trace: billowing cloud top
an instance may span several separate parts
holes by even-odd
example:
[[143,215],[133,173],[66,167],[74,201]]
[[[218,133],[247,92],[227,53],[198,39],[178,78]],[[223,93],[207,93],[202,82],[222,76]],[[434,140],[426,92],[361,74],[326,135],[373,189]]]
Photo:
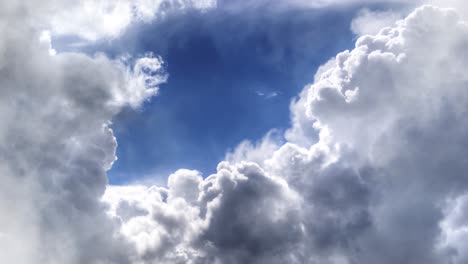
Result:
[[287,142],[279,147],[269,136],[258,146],[245,143],[218,166],[216,173],[204,179],[197,171],[179,170],[169,176],[167,186],[107,186],[106,171],[115,160],[116,141],[110,128],[112,118],[125,106],[137,107],[157,92],[157,86],[166,80],[161,59],[152,56],[136,59],[111,60],[102,55],[92,57],[74,53],[51,54],[49,44],[36,28],[31,14],[33,6],[1,3],[0,8],[0,104],[2,125],[0,129],[0,259],[7,263],[64,263],[68,264],[147,263],[319,263],[341,264],[446,263],[468,263],[467,227],[468,186],[466,152],[468,123],[465,118],[468,104],[468,79],[467,66],[468,25],[455,11],[431,6],[418,8],[406,18],[374,35],[359,37],[353,50],[340,53],[321,69],[314,83],[306,87],[292,106],[293,126],[286,134]]

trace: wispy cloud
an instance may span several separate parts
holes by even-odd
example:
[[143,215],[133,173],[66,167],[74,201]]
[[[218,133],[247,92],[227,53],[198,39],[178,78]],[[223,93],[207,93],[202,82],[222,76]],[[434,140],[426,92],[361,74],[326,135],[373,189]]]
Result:
[[275,91],[271,92],[263,92],[258,90],[254,92],[257,94],[257,95],[266,99],[269,99],[279,96],[279,92]]

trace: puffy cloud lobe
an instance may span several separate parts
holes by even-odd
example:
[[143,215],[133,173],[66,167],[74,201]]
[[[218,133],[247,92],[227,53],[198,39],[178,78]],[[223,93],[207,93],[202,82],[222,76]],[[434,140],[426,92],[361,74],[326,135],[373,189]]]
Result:
[[136,247],[140,263],[152,263],[153,259],[159,259],[167,261],[169,263],[186,263],[191,259],[197,256],[197,252],[188,246],[195,236],[199,234],[203,221],[198,217],[199,213],[198,209],[179,197],[172,197],[167,189],[154,187],[150,188],[142,186],[134,186],[132,187],[112,187],[108,189],[103,199],[111,204],[111,214],[119,219],[121,226],[121,231]]
[[180,170],[175,173],[169,176],[168,183],[168,187],[170,190],[170,197],[175,198],[179,197],[190,203],[194,203],[198,200],[199,192],[199,185],[202,181],[202,177],[200,176],[198,172],[194,171],[186,170]]
[[[214,246],[216,254],[222,263],[235,263],[245,261],[254,261],[268,263],[280,261],[286,261],[282,255],[287,255],[293,242],[301,240],[302,234],[302,227],[299,220],[300,211],[298,205],[298,196],[287,187],[286,183],[277,178],[270,177],[256,164],[242,163],[236,166],[225,163],[221,163],[218,167],[218,173],[207,178],[203,187],[203,192],[201,196],[202,203],[202,215],[206,209],[209,225],[201,238]],[[269,254],[276,251],[276,260]]]

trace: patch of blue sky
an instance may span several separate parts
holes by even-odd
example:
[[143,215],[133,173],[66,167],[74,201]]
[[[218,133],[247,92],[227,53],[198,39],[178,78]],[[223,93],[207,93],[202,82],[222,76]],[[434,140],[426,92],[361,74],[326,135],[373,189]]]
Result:
[[110,57],[124,54],[141,55],[149,51],[162,57],[166,64],[166,70],[169,74],[168,82],[161,87],[159,94],[137,111],[126,109],[114,121],[113,129],[118,140],[117,155],[119,159],[108,173],[112,184],[126,183],[146,177],[163,177],[180,168],[199,170],[206,176],[214,171],[218,162],[223,160],[227,151],[234,148],[244,139],[259,140],[271,129],[285,129],[290,125],[289,108],[290,102],[314,76],[316,69],[339,51],[352,48],[355,38],[350,29],[350,22],[360,7],[341,9],[299,9],[255,11],[243,10],[232,12],[220,8],[206,12],[189,11],[168,16],[151,24],[139,24],[131,28],[120,38],[86,46],[70,46],[61,48],[86,50],[90,53],[104,50]]

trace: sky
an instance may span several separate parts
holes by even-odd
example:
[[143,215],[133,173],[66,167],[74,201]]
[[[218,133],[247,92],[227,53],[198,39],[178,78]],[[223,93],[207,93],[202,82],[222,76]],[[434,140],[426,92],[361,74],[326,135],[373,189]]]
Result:
[[463,0],[345,0],[156,0],[10,1],[0,1],[0,199],[0,259],[6,263],[95,264],[236,264],[241,263],[264,264],[415,264],[468,263],[468,146],[466,114],[468,110],[468,6]]
[[[286,129],[289,125],[288,104],[313,77],[310,71],[329,59],[338,51],[350,47],[353,36],[348,27],[352,14],[338,11],[319,12],[314,10],[293,10],[284,13],[259,16],[255,14],[231,14],[220,11],[205,13],[184,14],[139,28],[121,40],[115,41],[125,44],[108,44],[126,47],[125,43],[136,42],[136,50],[130,51],[125,48],[116,52],[143,53],[148,50],[162,57],[165,62],[169,78],[167,83],[161,87],[159,95],[139,111],[125,111],[115,119],[113,127],[119,142],[117,153],[119,160],[110,172],[110,180],[131,177],[133,172],[139,175],[158,173],[167,174],[182,167],[199,170],[207,176],[215,171],[216,164],[224,159],[225,153],[245,139],[257,141],[271,129]],[[319,32],[330,32],[318,41]]]
[[[168,75],[168,82],[162,85],[158,95],[138,110],[126,109],[114,118],[112,127],[118,140],[117,156],[119,160],[108,173],[111,183],[118,184],[138,180],[142,177],[162,177],[182,167],[197,170],[207,176],[214,172],[217,164],[243,140],[259,141],[270,129],[285,130],[290,126],[289,106],[292,99],[297,96],[304,86],[313,81],[314,71],[340,51],[352,48],[357,37],[351,30],[350,23],[359,11],[364,8],[362,4],[346,8],[330,8],[316,9],[295,7],[259,12],[259,8],[234,10],[230,9],[229,1],[220,1],[215,9],[202,11],[194,10],[169,15],[163,19],[149,23],[139,23],[131,27],[122,35],[114,39],[92,43],[78,49],[89,53],[103,52],[113,57],[125,54],[143,54],[151,52],[161,57]],[[52,42],[56,50],[76,50],[66,38],[58,38]],[[402,5],[392,4],[374,4],[364,6],[375,10],[400,9]]]

